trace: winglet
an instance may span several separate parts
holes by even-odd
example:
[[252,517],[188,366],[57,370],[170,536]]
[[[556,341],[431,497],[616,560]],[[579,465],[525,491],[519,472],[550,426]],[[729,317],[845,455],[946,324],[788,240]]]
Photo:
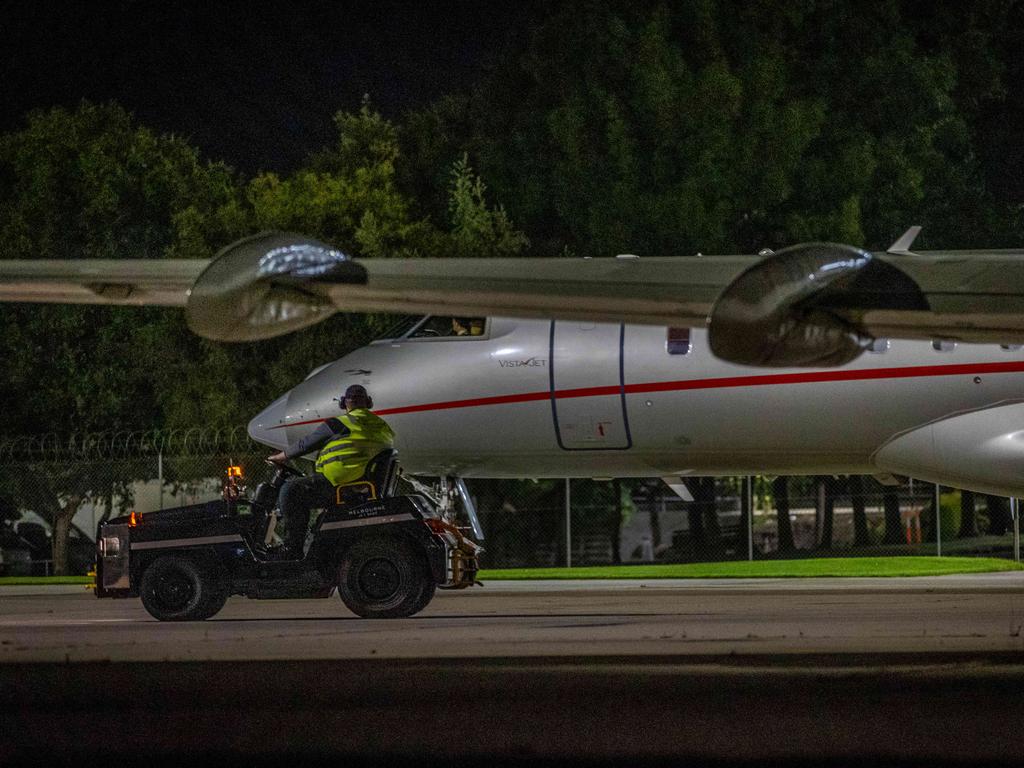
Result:
[[887,253],[900,255],[910,253],[910,248],[923,227],[915,225],[907,229],[902,236],[887,249]]

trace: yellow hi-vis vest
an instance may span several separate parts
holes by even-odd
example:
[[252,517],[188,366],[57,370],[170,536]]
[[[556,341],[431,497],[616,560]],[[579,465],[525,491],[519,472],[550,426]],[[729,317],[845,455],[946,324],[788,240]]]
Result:
[[318,455],[315,468],[335,486],[355,481],[362,477],[369,462],[380,451],[392,447],[394,435],[388,423],[365,408],[357,408],[337,418],[350,430],[350,434],[334,438],[324,446]]

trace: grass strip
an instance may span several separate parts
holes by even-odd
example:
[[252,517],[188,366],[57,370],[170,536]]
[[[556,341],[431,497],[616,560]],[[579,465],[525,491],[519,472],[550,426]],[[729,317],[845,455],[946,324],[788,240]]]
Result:
[[[829,558],[759,561],[734,561],[706,563],[606,566],[567,568],[484,569],[480,574],[481,580],[580,579],[789,578],[814,577],[898,577],[978,573],[1023,570],[1024,566],[1005,559],[965,557],[901,557]],[[13,576],[0,578],[0,586],[37,585],[88,585],[93,582],[90,576]]]
[[1009,560],[993,558],[951,557],[903,557],[828,558],[760,561],[733,561],[727,562],[559,568],[527,568],[482,570],[479,577],[483,581],[490,580],[575,579],[759,578],[846,577],[894,577],[943,575],[1023,570],[1024,566]]

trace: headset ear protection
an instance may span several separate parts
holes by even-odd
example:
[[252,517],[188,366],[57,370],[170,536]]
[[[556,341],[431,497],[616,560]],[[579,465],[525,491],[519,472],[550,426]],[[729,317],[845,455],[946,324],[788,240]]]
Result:
[[[336,397],[332,399],[338,403],[340,410],[346,410],[345,401],[344,397]],[[367,394],[367,408],[371,410],[373,409],[374,405],[373,399]]]

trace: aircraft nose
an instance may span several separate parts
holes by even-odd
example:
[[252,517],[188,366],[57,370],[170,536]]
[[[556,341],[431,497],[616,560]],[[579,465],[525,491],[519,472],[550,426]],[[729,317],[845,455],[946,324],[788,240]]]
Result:
[[277,448],[285,448],[288,443],[284,428],[287,412],[287,406],[290,393],[286,393],[274,401],[250,421],[247,430],[250,437],[254,440],[263,444]]

